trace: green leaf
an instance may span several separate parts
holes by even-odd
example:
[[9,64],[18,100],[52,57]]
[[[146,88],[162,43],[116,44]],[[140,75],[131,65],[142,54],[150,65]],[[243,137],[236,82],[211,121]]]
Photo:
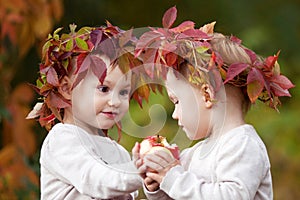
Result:
[[74,45],[73,39],[72,39],[68,40],[68,41],[66,45],[66,51],[71,51],[73,49]]
[[69,65],[69,60],[67,59],[63,60],[62,63],[63,67],[67,70]]
[[92,31],[92,27],[81,27],[83,28],[79,28],[81,29],[77,31],[77,34],[80,35],[90,33]]
[[50,46],[52,46],[51,40],[47,41],[43,46],[42,49],[42,56],[44,56],[48,50]]
[[59,40],[59,34],[58,34],[63,28],[62,27],[57,29],[56,29],[53,34],[53,38],[56,40]]
[[88,45],[83,39],[79,38],[75,38],[76,45],[81,49],[86,51],[90,50],[88,48]]
[[43,84],[40,79],[37,79],[36,84],[37,87],[40,88],[44,85]]
[[196,47],[196,51],[201,54],[205,53],[209,48],[205,46],[198,46],[200,47]]

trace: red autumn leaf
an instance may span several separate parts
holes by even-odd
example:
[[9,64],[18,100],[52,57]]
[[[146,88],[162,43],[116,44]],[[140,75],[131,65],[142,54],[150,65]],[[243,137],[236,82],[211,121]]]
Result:
[[139,96],[137,91],[136,90],[133,94],[132,98],[137,102],[138,102],[139,105],[142,109],[142,97]]
[[83,72],[84,71],[88,71],[86,70],[90,67],[91,63],[91,55],[87,55],[82,62],[83,63],[79,66],[77,66],[77,71],[79,72],[75,72],[79,74]]
[[120,55],[118,59],[118,63],[119,67],[124,74],[129,70],[130,70],[130,66],[129,57],[127,55],[130,53],[125,53],[127,54]]
[[131,30],[126,31],[118,36],[119,40],[119,46],[122,47],[132,39],[132,35],[133,29],[129,29]]
[[156,39],[160,37],[161,35],[160,33],[154,32],[150,31],[152,32],[147,32],[142,35],[136,45],[136,48],[135,57],[138,57],[143,50],[148,47],[150,47],[151,43],[153,43]]
[[47,82],[52,85],[54,86],[58,86],[59,84],[58,76],[54,68],[52,67],[51,66],[47,72],[46,76],[47,78]]
[[53,91],[53,86],[48,83],[44,85],[40,88],[39,93],[40,94],[44,96],[45,95],[51,91],[52,89]]
[[189,29],[181,33],[178,37],[178,39],[182,39],[192,37],[202,39],[208,39],[210,38],[207,34],[202,31],[198,29]]
[[251,63],[253,63],[257,60],[257,56],[252,50],[248,49],[244,49],[244,50],[248,55],[250,57]]
[[46,99],[47,106],[48,105],[50,105],[57,108],[65,108],[70,106],[70,104],[60,93],[52,91],[53,92],[50,92]]
[[156,49],[150,48],[152,49],[147,49],[147,51],[145,51],[145,53],[141,55],[141,57],[143,61],[143,63],[154,63],[155,59],[157,55],[157,49]]
[[87,55],[88,54],[79,54],[79,56],[77,58],[77,67],[76,65],[77,68],[75,72],[75,74],[77,74],[79,70],[81,67],[81,66]]
[[139,67],[143,65],[143,62],[141,60],[134,57],[133,54],[128,52],[129,53],[124,54],[127,58],[129,61],[129,68],[124,72],[126,73],[129,71],[127,70],[133,69]]
[[262,73],[259,69],[253,68],[252,67],[247,77],[247,92],[250,99],[252,103],[256,100],[262,91],[265,85],[266,85],[265,80],[262,74],[263,72]]
[[230,36],[230,40],[238,44],[241,44],[242,42],[242,40],[235,36]]
[[180,33],[185,31],[189,29],[193,29],[195,24],[194,22],[190,21],[185,21],[183,22],[178,26],[174,28],[173,28],[170,30],[176,33]]
[[72,86],[72,89],[76,87],[81,81],[84,77],[85,79],[86,73],[87,75],[88,70],[86,70],[84,71],[80,73],[79,72]]
[[283,75],[279,75],[277,76],[273,76],[270,81],[275,83],[279,85],[281,88],[285,89],[289,89],[295,87],[295,86],[288,78]]
[[50,106],[49,108],[54,115],[55,115],[56,119],[59,119],[57,120],[62,121],[62,119],[63,121],[62,116],[60,112],[60,108],[57,108],[53,106]]
[[58,59],[61,60],[63,60],[71,56],[72,54],[72,52],[66,52],[62,54],[61,54]]
[[165,55],[167,56],[165,57],[166,63],[168,66],[172,66],[176,63],[177,59],[177,54],[171,52]]
[[177,48],[176,44],[168,43],[169,42],[165,43],[161,46],[162,51],[163,50],[162,54],[163,56],[170,52],[174,52]]
[[143,61],[144,65],[145,72],[149,77],[153,79],[156,72],[155,71],[155,61],[157,58],[158,52],[157,54],[157,49],[148,49],[142,56]]
[[108,33],[110,33],[111,37],[113,35],[115,35],[119,33],[119,31],[117,27],[110,24],[106,29],[105,27],[105,32]]
[[106,76],[106,69],[107,67],[105,62],[99,57],[95,55],[94,55],[90,57],[91,61],[91,66],[90,64],[91,69],[95,75],[97,77],[98,77],[99,80],[102,84]]
[[256,68],[251,68],[251,69],[247,77],[247,84],[248,84],[254,81],[259,81],[263,86],[265,81],[263,74],[264,73],[260,70]]
[[272,56],[270,56],[266,58],[265,63],[265,64],[268,69],[272,69],[272,68],[278,59],[278,58],[280,51],[276,54],[278,55]]
[[[93,31],[92,31],[90,35],[92,43],[97,47],[100,43],[102,39],[102,34],[103,34],[101,30],[97,29]],[[89,46],[90,48],[90,45]]]
[[49,116],[39,118],[39,123],[40,123],[42,127],[49,123],[50,123],[55,120],[55,115],[53,114],[52,114],[48,115]]
[[146,100],[148,103],[150,92],[149,88],[147,84],[144,84],[140,86],[137,90],[138,93],[141,98]]
[[170,8],[164,13],[164,15],[162,19],[162,23],[164,28],[170,28],[173,24],[175,21],[177,17],[177,10],[175,6]]
[[273,93],[277,96],[286,96],[291,97],[290,93],[289,93],[288,89],[285,89],[281,87],[281,86],[276,83],[272,82],[271,84],[270,82],[270,86]]
[[116,46],[118,46],[118,42],[116,37],[111,37],[109,38],[108,38],[101,42],[99,46],[98,47],[97,52],[99,49],[100,53],[101,51],[110,58],[116,58],[117,51],[118,47]]
[[212,69],[212,74],[214,78],[214,81],[215,87],[214,87],[217,92],[221,87],[223,82],[221,74],[219,70],[217,69]]
[[235,64],[231,64],[228,69],[227,71],[226,80],[224,81],[224,85],[225,84],[230,81],[235,77],[238,75],[242,72],[249,67],[249,64],[243,63],[237,63]]

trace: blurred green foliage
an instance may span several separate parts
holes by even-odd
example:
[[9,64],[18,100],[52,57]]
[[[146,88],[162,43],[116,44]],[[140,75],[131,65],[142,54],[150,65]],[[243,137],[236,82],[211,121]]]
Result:
[[[253,124],[263,139],[269,152],[272,168],[274,191],[274,199],[279,200],[300,199],[300,192],[299,188],[300,182],[300,126],[299,122],[300,112],[300,91],[297,87],[300,83],[300,68],[298,64],[300,60],[300,0],[254,0],[250,1],[244,0],[229,1],[225,0],[206,1],[192,0],[153,0],[149,1],[131,0],[120,1],[116,0],[64,0],[65,9],[63,18],[54,29],[61,26],[67,28],[70,23],[76,23],[79,27],[87,25],[91,26],[102,25],[106,20],[125,29],[152,26],[161,26],[161,19],[165,10],[172,6],[176,5],[178,12],[178,17],[175,25],[185,20],[195,21],[198,28],[207,22],[217,21],[215,31],[235,35],[243,40],[244,44],[263,56],[275,54],[278,50],[282,50],[279,59],[282,73],[289,77],[296,86],[291,92],[293,98],[283,98],[279,113],[260,103],[255,104],[247,117],[247,122]],[[129,114],[136,123],[142,127],[152,122],[148,109],[157,104],[161,104],[166,111],[160,115],[167,115],[167,120],[159,134],[168,136],[168,140],[178,143],[180,147],[184,148],[192,144],[177,127],[177,122],[171,119],[173,106],[166,95],[152,94],[148,104],[144,102],[144,110],[140,109],[136,103],[132,102]],[[24,81],[33,83],[38,70],[38,55],[33,49],[23,61],[23,66],[15,75],[12,86]],[[132,133],[124,133],[120,143],[130,151],[135,142],[141,140],[141,136],[137,130]],[[114,129],[111,133],[112,137],[117,137]]]

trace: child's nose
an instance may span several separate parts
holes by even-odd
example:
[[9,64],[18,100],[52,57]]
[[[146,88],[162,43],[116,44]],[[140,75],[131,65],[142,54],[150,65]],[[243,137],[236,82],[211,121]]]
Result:
[[119,106],[121,102],[121,101],[118,94],[114,93],[112,93],[108,102],[109,105],[112,106]]
[[172,114],[172,118],[178,120],[179,119],[178,116],[178,106],[176,103],[174,110]]

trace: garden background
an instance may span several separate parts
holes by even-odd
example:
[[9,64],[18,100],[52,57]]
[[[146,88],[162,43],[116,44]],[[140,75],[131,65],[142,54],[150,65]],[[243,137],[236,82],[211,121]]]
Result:
[[[185,20],[193,20],[198,28],[208,22],[216,21],[215,31],[235,35],[243,40],[244,44],[264,56],[272,55],[281,50],[279,58],[282,73],[289,77],[296,86],[291,90],[292,98],[287,97],[281,99],[282,103],[278,113],[259,103],[254,105],[247,118],[247,122],[254,124],[267,146],[271,160],[275,200],[289,200],[300,199],[300,103],[300,91],[298,87],[300,83],[300,0],[216,0],[212,1],[194,0],[153,0],[149,1],[133,0],[128,1],[108,0],[0,0],[0,199],[39,199],[39,150],[46,133],[35,121],[24,119],[36,101],[36,95],[27,83],[35,83],[37,75],[41,49],[41,45],[45,40],[48,33],[52,33],[56,28],[61,27],[68,31],[68,24],[75,23],[78,27],[103,25],[107,20],[123,29],[136,28],[151,26],[161,26],[161,19],[165,11],[172,6],[176,5],[178,14],[176,25]],[[177,127],[177,122],[171,119],[171,114],[173,106],[165,94],[152,94],[148,103],[144,101],[144,107],[142,111],[135,102],[131,102],[129,115],[137,125],[137,131],[142,130],[153,123],[154,119],[161,121],[167,120],[159,133],[168,137],[172,142],[176,142],[182,149],[192,144]],[[130,151],[135,141],[140,141],[141,137],[125,132],[120,142]],[[110,135],[115,138],[115,129]],[[140,198],[144,197],[141,192]],[[162,107],[157,106],[158,102]]]

